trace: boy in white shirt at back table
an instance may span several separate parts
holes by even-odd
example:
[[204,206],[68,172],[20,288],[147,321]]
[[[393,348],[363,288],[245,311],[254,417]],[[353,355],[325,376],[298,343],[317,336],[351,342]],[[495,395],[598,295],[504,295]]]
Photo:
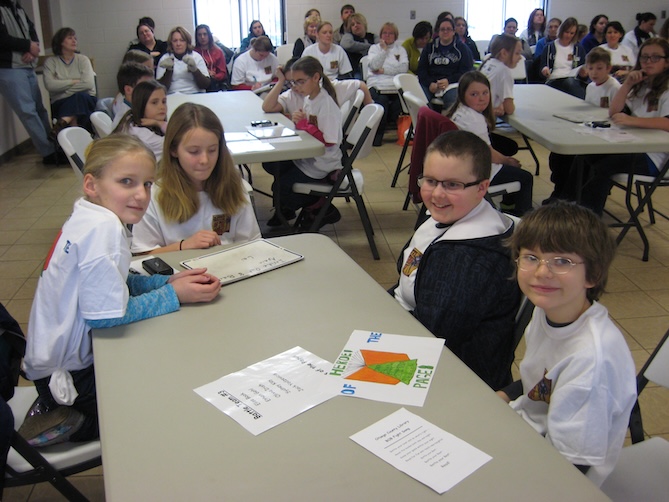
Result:
[[[591,81],[586,88],[585,101],[595,106],[608,109],[613,97],[621,86],[620,82],[610,75],[612,69],[610,53],[600,47],[596,47],[587,54],[585,67]],[[554,184],[554,190],[550,197],[542,203],[547,203],[553,199],[573,199],[575,190],[568,188],[570,173],[575,156],[550,153],[549,158],[549,164],[551,172],[551,180]]]
[[525,332],[526,352],[519,366],[521,379],[497,393],[568,460],[588,476],[595,484],[600,485],[613,469],[622,448],[632,408],[637,396],[634,362],[624,337],[608,316],[607,309],[597,301],[603,292],[615,251],[615,245],[607,227],[597,215],[585,207],[564,201],[557,201],[527,214],[509,240],[511,254],[517,265],[517,279],[521,290],[536,307]]

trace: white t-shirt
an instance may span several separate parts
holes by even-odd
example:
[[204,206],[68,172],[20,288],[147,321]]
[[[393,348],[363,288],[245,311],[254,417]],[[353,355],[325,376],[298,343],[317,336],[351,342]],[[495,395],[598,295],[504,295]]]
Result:
[[574,46],[572,43],[565,47],[556,40],[554,45],[555,45],[556,52],[553,67],[549,79],[555,79],[568,77],[573,68]]
[[487,201],[482,200],[475,208],[462,218],[447,228],[441,228],[437,227],[438,222],[431,217],[416,230],[409,244],[403,253],[403,263],[398,286],[394,292],[394,297],[407,311],[412,311],[416,308],[415,291],[415,280],[420,261],[427,248],[433,243],[443,240],[460,240],[480,238],[503,234],[513,223],[511,219],[495,210]]
[[247,194],[247,202],[238,213],[229,217],[229,224],[223,211],[214,206],[206,192],[198,192],[199,200],[199,209],[197,213],[184,223],[167,222],[157,202],[157,197],[160,190],[159,185],[154,185],[149,206],[146,213],[140,222],[133,227],[132,246],[132,253],[142,253],[180,241],[189,237],[201,230],[214,230],[215,225],[220,236],[222,244],[241,243],[261,238],[261,234],[253,208]]
[[243,84],[251,86],[257,83],[265,84],[271,82],[274,77],[278,63],[276,56],[270,53],[266,58],[261,61],[254,60],[251,56],[251,52],[247,51],[239,56],[234,61],[231,82],[232,85],[239,85]]
[[[460,130],[464,130],[473,133],[483,140],[487,145],[491,145],[487,124],[483,115],[475,110],[465,105],[460,104],[451,118],[452,121],[457,125]],[[491,168],[491,176],[491,181],[497,173],[501,170],[502,164],[496,163],[492,163]]]
[[[165,53],[160,59],[156,71],[156,79],[160,79],[164,76],[166,69],[160,66],[161,62],[168,58],[174,57],[174,65],[171,85],[168,90],[168,94],[179,92],[185,94],[192,94],[206,91],[198,87],[192,73],[188,71],[188,67],[186,63],[169,53]],[[187,54],[193,57],[196,62],[198,70],[205,76],[209,76],[205,62],[199,53],[193,51]]]
[[140,139],[154,154],[158,163],[161,160],[163,152],[164,136],[157,134],[147,127],[137,126],[133,124],[129,124],[127,129],[125,132]]
[[328,52],[322,53],[317,43],[305,48],[302,56],[312,56],[319,60],[324,69],[325,75],[332,80],[336,79],[341,75],[349,73],[353,71],[349,58],[343,48],[333,43]]
[[131,259],[128,230],[112,211],[81,198],[75,202],[72,215],[64,225],[39,280],[30,314],[24,368],[29,379],[33,380],[48,377],[55,373],[59,388],[61,383],[74,392],[74,388],[64,383],[63,372],[82,370],[93,364],[93,356],[90,329],[85,320],[98,320],[124,317],[129,298],[129,291],[126,283]]
[[631,48],[623,44],[619,44],[617,49],[612,49],[607,44],[599,46],[608,51],[611,56],[611,65],[615,67],[616,66],[633,68],[636,63],[636,56]]
[[[513,76],[510,69],[502,62],[494,58],[491,58],[483,64],[480,71],[487,76],[490,83],[493,104],[493,108],[499,107],[505,99],[513,99],[513,89],[514,83]],[[522,60],[518,64],[524,64]]]
[[[635,59],[638,57],[639,48],[634,30],[630,30],[632,31],[627,32],[623,38],[620,43],[630,48],[634,55]],[[650,34],[651,38],[655,36],[655,34]]]
[[343,137],[341,111],[330,96],[325,90],[321,90],[314,100],[304,97],[303,110],[310,123],[315,125],[323,134],[325,144],[325,154],[319,157],[294,160],[295,165],[306,175],[314,179],[321,179],[331,172],[342,167],[341,161],[342,157],[340,147]]
[[[399,43],[396,42],[383,50],[378,43],[371,46],[368,53],[368,60],[369,72],[367,80],[368,87],[382,90],[396,90],[393,80],[395,75],[408,72],[408,68],[409,64],[407,52]],[[381,69],[385,70],[380,74],[376,74],[372,71]]]
[[526,352],[520,366],[524,394],[509,404],[538,432],[547,438],[567,460],[576,465],[591,465],[587,476],[599,486],[614,467],[622,447],[632,407],[636,399],[636,383],[634,363],[625,339],[609,318],[606,308],[596,302],[574,322],[564,327],[552,327],[547,323],[545,312],[537,307],[525,332]]
[[[346,102],[354,99],[356,92],[360,88],[361,80],[350,79],[348,80],[339,80],[331,81],[337,97],[337,103],[340,107]],[[289,89],[278,96],[278,103],[281,104],[284,113],[289,114],[302,109],[304,102],[304,96]]]
[[[633,98],[628,97],[626,103],[630,110],[632,115],[636,117],[652,118],[661,117],[669,117],[669,91],[665,91],[660,97],[657,103],[650,103],[644,100],[649,89],[644,90],[637,97]],[[655,165],[659,172],[669,157],[669,153],[647,153],[649,157]]]
[[595,82],[590,82],[586,88],[586,92],[585,101],[595,106],[608,109],[612,100],[620,86],[622,85],[614,78],[610,76],[605,83],[596,86]]

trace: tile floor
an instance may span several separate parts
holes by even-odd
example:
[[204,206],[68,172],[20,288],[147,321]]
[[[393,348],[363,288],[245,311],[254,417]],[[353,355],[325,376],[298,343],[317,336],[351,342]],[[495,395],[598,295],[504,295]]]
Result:
[[[71,211],[72,203],[80,194],[80,187],[70,166],[43,166],[37,154],[24,154],[0,165],[0,299],[25,329],[35,288],[44,258],[59,229]],[[608,291],[602,301],[626,337],[638,368],[643,364],[669,326],[669,222],[660,218],[655,226],[647,225],[647,233],[651,242],[650,262],[641,262],[640,238],[632,230],[620,246],[610,276]],[[401,148],[392,141],[396,135],[388,132],[385,144],[357,163],[365,178],[365,198],[375,231],[375,237],[381,260],[373,260],[354,205],[338,200],[337,205],[342,213],[342,219],[338,224],[325,226],[322,231],[334,240],[386,289],[397,280],[396,260],[403,246],[411,235],[417,212],[412,206],[408,211],[401,211],[406,192],[407,174],[403,173],[396,188],[389,188]],[[669,391],[651,384],[642,395],[641,403],[646,434],[669,438]],[[59,495],[48,483],[39,485],[7,489],[4,498],[6,502],[60,500]],[[91,501],[104,500],[102,467],[73,477],[73,481]],[[535,178],[533,203],[538,204],[552,191],[547,163],[547,150],[536,147],[541,163],[541,175]],[[270,200],[257,193],[255,199],[261,229],[270,215]],[[259,166],[253,166],[254,184],[262,190],[269,191],[271,180]],[[654,202],[659,209],[669,210],[669,190],[659,190]],[[620,193],[610,197],[608,208],[622,216],[624,209]],[[532,173],[535,167],[529,154],[524,150],[517,156]],[[521,342],[516,359],[521,360],[524,349]]]

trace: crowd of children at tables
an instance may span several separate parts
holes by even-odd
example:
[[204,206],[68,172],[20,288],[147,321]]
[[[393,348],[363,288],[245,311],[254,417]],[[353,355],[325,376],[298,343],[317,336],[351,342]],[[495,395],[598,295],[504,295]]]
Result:
[[[443,12],[434,27],[423,21],[417,24],[410,39],[399,45],[397,25],[384,23],[378,36],[368,33],[366,19],[349,4],[341,8],[342,24],[337,30],[314,9],[306,13],[301,49],[287,65],[279,65],[261,22],[254,20],[231,72],[232,88],[253,90],[273,79],[277,84],[264,96],[263,111],[288,114],[298,130],[306,131],[326,146],[322,157],[264,164],[276,178],[273,188],[280,203],[268,226],[284,225],[300,212],[307,227],[326,200],[291,192],[293,183],[325,180],[341,166],[341,105],[362,89],[366,103],[381,102],[386,110],[385,123],[393,120],[399,104],[386,97],[394,74],[415,72],[428,96],[441,96],[447,105],[443,112],[461,129],[440,135],[428,147],[418,185],[427,211],[398,260],[399,281],[390,292],[394,297],[569,460],[599,485],[616,463],[636,394],[634,365],[624,339],[599,301],[605,287],[615,247],[601,217],[612,173],[626,171],[657,175],[669,154],[588,156],[582,206],[561,199],[571,199],[573,157],[550,155],[555,191],[548,204],[532,210],[532,177],[513,156],[518,146],[493,133],[496,117],[514,113],[512,70],[524,55],[552,87],[581,96],[592,105],[608,108],[611,121],[616,125],[669,130],[669,42],[653,35],[655,15],[637,14],[638,27],[625,34],[620,23],[598,14],[580,44],[577,39],[578,22],[574,18],[546,20],[542,9],[534,9],[520,38],[516,38],[517,20],[507,19],[503,33],[494,37],[480,71],[473,70],[475,53],[465,20]],[[30,317],[24,369],[40,394],[20,432],[35,446],[97,438],[98,430],[91,331],[171,313],[186,303],[219,301],[220,281],[202,269],[149,278],[129,273],[131,255],[197,249],[257,239],[262,236],[251,202],[227,148],[221,122],[209,108],[188,103],[176,108],[167,122],[166,94],[223,89],[227,76],[225,57],[205,24],[196,28],[197,47],[184,27],[173,28],[166,43],[155,39],[151,18],[142,18],[137,29],[138,43],[133,44],[117,74],[119,94],[114,101],[114,134],[95,141],[86,156],[81,197],[54,243],[39,280]],[[527,349],[520,367],[520,380],[513,383],[510,372],[515,350],[514,324],[522,293],[536,307],[525,333]],[[519,180],[522,187],[514,202],[519,221],[497,210],[486,197],[490,183]],[[359,58],[369,56],[367,85],[355,79]],[[334,223],[342,217],[331,204],[322,224]],[[450,97],[445,91],[455,81],[460,85]]]

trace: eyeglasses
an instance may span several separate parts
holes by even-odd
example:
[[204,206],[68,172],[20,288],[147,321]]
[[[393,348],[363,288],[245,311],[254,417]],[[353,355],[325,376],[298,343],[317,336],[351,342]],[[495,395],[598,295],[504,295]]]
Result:
[[304,85],[307,81],[307,79],[300,79],[296,80],[290,80],[289,83],[292,86],[300,86]]
[[450,32],[454,31],[453,28],[447,27],[445,28],[439,28],[439,32]]
[[639,56],[639,58],[640,63],[645,63],[649,62],[656,63],[663,59],[667,59],[667,56],[653,55],[643,55]]
[[552,274],[561,275],[567,274],[573,267],[585,263],[583,262],[575,262],[568,258],[556,257],[549,259],[541,259],[536,256],[529,254],[525,254],[520,256],[516,259],[516,263],[519,269],[526,272],[535,272],[539,267],[541,263],[545,263],[547,267]]
[[417,181],[419,187],[424,187],[429,190],[434,190],[439,184],[446,192],[459,192],[469,187],[478,185],[486,179],[481,179],[473,182],[465,183],[456,181],[444,180],[438,180],[420,175]]

